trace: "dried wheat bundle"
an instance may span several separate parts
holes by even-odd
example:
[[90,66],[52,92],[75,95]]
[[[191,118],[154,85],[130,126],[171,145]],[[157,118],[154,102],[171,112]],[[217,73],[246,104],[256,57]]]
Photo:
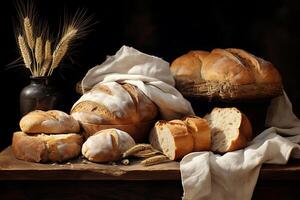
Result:
[[34,2],[30,0],[23,2],[18,2],[18,12],[20,20],[20,25],[18,33],[18,44],[20,51],[22,57],[26,68],[28,68],[34,77],[43,76],[49,76],[52,74],[53,70],[57,68],[70,49],[74,40],[83,37],[87,33],[87,29],[90,27],[92,18],[91,16],[87,16],[85,10],[78,10],[73,17],[68,17],[63,24],[61,37],[54,39],[58,43],[53,47],[54,42],[50,38],[48,33],[44,30],[49,30],[48,26],[38,20],[36,16],[38,16],[34,7]]

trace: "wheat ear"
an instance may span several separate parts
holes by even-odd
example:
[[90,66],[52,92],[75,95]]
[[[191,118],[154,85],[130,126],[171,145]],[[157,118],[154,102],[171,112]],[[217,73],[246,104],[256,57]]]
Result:
[[41,75],[41,65],[43,61],[43,47],[42,38],[41,36],[36,39],[35,50],[35,56],[37,67],[37,71],[38,75]]
[[26,43],[23,36],[19,35],[18,38],[18,42],[21,54],[22,55],[25,66],[27,68],[32,72],[30,73],[33,73],[31,67],[31,63],[32,63],[29,50],[27,47]]
[[164,155],[156,155],[158,156],[154,156],[146,159],[141,162],[141,164],[146,165],[144,166],[148,166],[161,163],[163,162],[170,161],[168,157]]
[[62,59],[65,55],[69,47],[70,43],[74,37],[75,37],[78,30],[74,28],[70,27],[69,27],[64,35],[56,47],[53,53],[53,58],[52,62],[51,67],[48,74],[51,74],[54,69],[58,66]]
[[42,75],[45,76],[49,69],[52,58],[51,42],[48,40],[46,40],[45,47],[45,52],[44,61],[42,69]]
[[129,149],[125,152],[123,153],[122,157],[125,158],[134,154],[140,151],[142,151],[148,149],[152,149],[152,146],[149,144],[138,144]]
[[29,48],[33,51],[35,43],[33,32],[32,24],[31,23],[29,18],[27,17],[25,17],[24,20],[24,28],[27,41]]

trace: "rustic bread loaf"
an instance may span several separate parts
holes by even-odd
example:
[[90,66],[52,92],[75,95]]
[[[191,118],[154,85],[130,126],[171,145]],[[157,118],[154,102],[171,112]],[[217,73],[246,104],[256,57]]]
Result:
[[82,142],[82,137],[78,134],[72,133],[66,134],[62,134],[46,135],[44,134],[28,135],[22,131],[13,133],[12,146],[13,153],[17,159],[34,162],[46,162],[50,161],[55,162],[60,162],[68,160],[77,157],[80,153]]
[[149,139],[150,143],[155,149],[159,150],[165,154],[168,158],[172,160],[176,160],[180,159],[189,153],[193,151],[194,147],[194,140],[192,134],[188,130],[186,125],[183,121],[177,120],[165,121],[161,120],[156,123],[150,134]]
[[72,116],[79,121],[87,135],[92,135],[99,130],[116,127],[117,128],[128,132],[129,134],[136,135],[135,139],[141,140],[138,136],[142,134],[140,127],[136,128],[135,124],[151,123],[156,118],[158,111],[156,105],[141,91],[135,86],[128,84],[122,84],[115,82],[110,82],[108,83],[100,83],[95,86],[88,92],[83,95],[74,105],[71,111]]
[[211,131],[209,125],[206,120],[196,116],[188,116],[183,119],[183,121],[186,125],[189,132],[190,133],[191,133],[193,137],[194,145],[193,151],[201,151],[210,150],[211,148]]
[[129,134],[123,131],[116,129],[107,129],[98,132],[88,138],[85,142],[82,147],[82,154],[89,160],[95,162],[104,162],[115,161],[121,158],[121,155],[127,150],[135,145],[135,141],[133,139]]
[[37,110],[31,112],[26,115],[21,119],[19,124],[22,131],[28,133],[28,134],[41,133],[53,134],[70,133],[78,133],[80,130],[80,126],[78,122],[71,116],[61,111],[57,110],[53,110],[45,111]]
[[211,113],[204,117],[208,122],[211,129],[212,139],[212,151],[218,152],[222,153],[237,150],[246,147],[248,142],[251,140],[252,134],[252,127],[247,117],[241,112],[235,108],[214,108]]
[[170,69],[173,76],[178,77],[184,77],[189,78],[193,80],[200,80],[202,79],[201,74],[201,68],[204,58],[210,53],[206,51],[191,51],[179,57],[172,62]]

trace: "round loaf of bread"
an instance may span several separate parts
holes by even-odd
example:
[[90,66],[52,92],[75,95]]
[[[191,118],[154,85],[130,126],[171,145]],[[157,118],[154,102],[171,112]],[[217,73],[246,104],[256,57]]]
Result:
[[179,78],[186,78],[194,80],[200,80],[202,79],[201,74],[201,69],[204,58],[210,53],[206,51],[191,51],[179,57],[173,61],[170,67],[171,72],[174,77]]
[[189,133],[191,133],[193,137],[194,143],[194,147],[193,151],[197,152],[198,151],[206,151],[211,149],[211,131],[209,125],[206,120],[196,116],[188,116],[183,119],[183,121],[186,125],[188,129]]
[[248,143],[252,138],[252,128],[251,124],[246,115],[245,115],[240,111],[236,108],[214,108],[211,113],[204,117],[208,122],[211,129],[212,139],[212,151],[223,153],[240,149],[246,147]]
[[81,148],[82,144],[82,137],[78,134],[73,133],[65,134],[46,135],[44,134],[28,135],[22,131],[13,133],[12,146],[13,153],[17,159],[34,162],[46,162],[50,161],[55,162],[60,162],[68,160],[77,157],[80,153]]
[[135,86],[128,84],[122,84],[115,82],[110,82],[106,83],[100,83],[96,85],[89,91],[82,96],[74,105],[71,111],[71,115],[80,122],[80,123],[87,135],[92,135],[98,131],[109,128],[117,128],[126,131],[133,136],[136,141],[140,141],[146,138],[149,130],[146,125],[144,129],[136,128],[136,124],[143,124],[147,123],[152,124],[157,115],[158,111],[156,105],[141,91]]
[[194,142],[192,134],[188,130],[186,125],[183,121],[179,120],[175,120],[167,121],[159,120],[155,125],[150,134],[149,139],[150,143],[155,149],[159,150],[165,154],[170,160],[176,160],[180,159],[189,153],[193,151],[194,147]]
[[28,133],[28,134],[41,133],[53,134],[70,133],[78,133],[80,130],[80,126],[78,122],[71,116],[61,111],[57,110],[51,110],[47,111],[35,110],[22,117],[19,124],[22,131]]
[[127,150],[135,145],[135,142],[131,136],[127,133],[123,131],[116,129],[108,129],[97,132],[93,136],[89,137],[83,145],[82,148],[82,154],[89,160],[95,162],[103,162],[116,161],[120,159],[122,154]]

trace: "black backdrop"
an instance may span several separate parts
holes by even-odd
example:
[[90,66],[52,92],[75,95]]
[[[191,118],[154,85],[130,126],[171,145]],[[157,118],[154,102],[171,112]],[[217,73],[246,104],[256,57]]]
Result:
[[[173,1],[127,0],[119,1],[109,0],[105,1],[95,0],[36,0],[39,13],[48,19],[52,26],[58,25],[59,20],[63,15],[65,9],[71,12],[81,7],[87,8],[89,13],[94,14],[94,21],[98,22],[84,40],[73,50],[70,58],[65,60],[61,68],[55,72],[54,76],[58,85],[64,89],[68,106],[65,108],[66,112],[75,100],[74,84],[82,77],[89,68],[104,61],[106,55],[112,55],[124,44],[134,47],[143,52],[161,57],[170,62],[178,56],[192,49],[210,50],[216,47],[231,47],[242,48],[273,62],[282,74],[285,88],[293,103],[295,112],[300,115],[300,92],[298,86],[300,82],[298,75],[300,71],[298,46],[300,45],[300,1],[296,0],[235,1],[231,0],[223,1],[212,0],[208,1]],[[18,58],[18,53],[13,26],[13,17],[17,17],[13,0],[2,0],[1,5],[1,53],[0,60],[1,64],[0,73],[1,100],[0,149],[8,145],[11,141],[12,132],[18,129],[19,111],[19,94],[22,88],[29,83],[29,73],[22,67],[7,67],[8,64]]]

